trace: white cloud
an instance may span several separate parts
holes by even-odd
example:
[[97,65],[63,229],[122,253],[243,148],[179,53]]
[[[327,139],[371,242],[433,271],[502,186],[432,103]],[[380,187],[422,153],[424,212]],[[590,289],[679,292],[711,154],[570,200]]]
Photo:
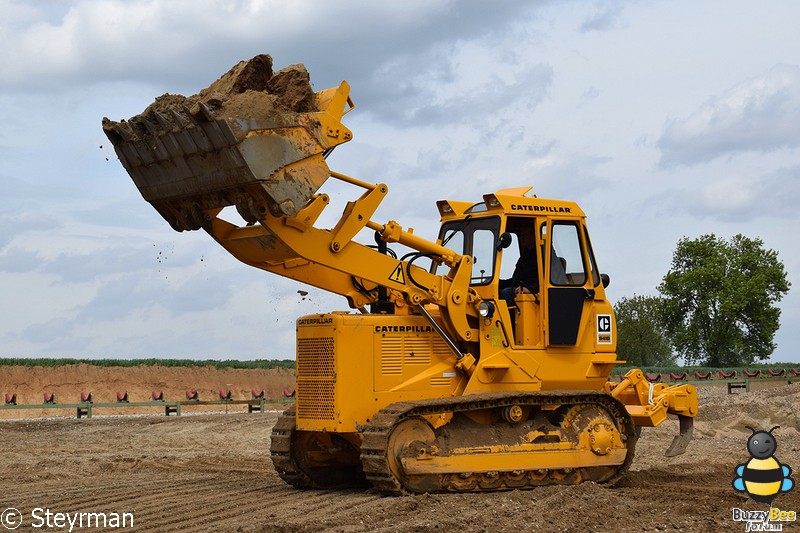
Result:
[[796,212],[795,199],[800,197],[800,166],[781,167],[765,173],[761,169],[753,168],[745,171],[746,165],[736,165],[725,163],[712,165],[713,171],[706,169],[700,172],[704,179],[696,179],[694,186],[676,190],[662,198],[663,204],[669,206],[669,211],[685,213],[699,219],[713,219],[741,224],[743,225],[758,219],[793,219],[797,217]]
[[617,28],[621,24],[620,20],[623,9],[622,3],[613,2],[612,5],[599,5],[596,12],[590,17],[585,20],[580,26],[581,32],[596,31],[605,31]]
[[718,157],[745,151],[769,151],[800,146],[800,65],[777,64],[764,74],[740,83],[708,101],[686,118],[668,120],[657,144],[662,153],[661,166],[691,165],[710,161]]
[[[800,16],[800,4],[767,1],[756,11],[748,1],[731,0],[724,11],[708,0],[667,3],[581,0],[524,2],[447,1],[371,2],[156,0],[68,0],[40,3],[0,0],[0,293],[4,294],[0,340],[8,355],[292,357],[295,316],[347,307],[343,298],[313,289],[305,301],[296,292],[309,287],[241,265],[202,232],[176,233],[142,200],[99,128],[101,116],[122,119],[138,113],[163,92],[190,94],[205,86],[239,60],[270,52],[277,67],[305,62],[318,90],[348,79],[357,108],[345,120],[355,138],[328,158],[332,168],[368,182],[387,182],[391,193],[373,218],[380,223],[393,219],[424,237],[434,238],[438,229],[437,199],[474,200],[495,189],[532,184],[537,195],[575,200],[589,215],[596,256],[613,280],[612,297],[652,292],[669,263],[669,253],[679,237],[710,232],[771,237],[795,280],[800,259],[790,229],[800,223],[792,200],[798,197],[798,35],[794,23]],[[328,183],[333,202],[323,215],[322,226],[333,226],[345,203],[362,191]],[[797,313],[786,312],[778,342],[789,360],[800,343]],[[372,232],[364,231],[358,240],[371,244]]]
[[429,2],[414,0],[401,3],[351,1],[336,2],[249,0],[226,2],[210,0],[79,0],[71,3],[61,17],[47,16],[45,5],[33,10],[18,2],[8,2],[1,8],[14,16],[0,19],[0,50],[6,50],[0,57],[0,79],[4,86],[48,90],[40,83],[44,79],[69,84],[97,81],[134,80],[181,85],[182,90],[198,90],[210,81],[208,77],[258,53],[273,53],[279,66],[319,57],[319,64],[310,65],[323,79],[330,64],[335,65],[334,80],[343,72],[356,72],[368,65],[374,68],[394,54],[424,50],[433,42],[463,38],[473,38],[493,29],[487,22],[497,22],[525,11],[525,7],[514,5],[492,5],[477,1],[459,2]]

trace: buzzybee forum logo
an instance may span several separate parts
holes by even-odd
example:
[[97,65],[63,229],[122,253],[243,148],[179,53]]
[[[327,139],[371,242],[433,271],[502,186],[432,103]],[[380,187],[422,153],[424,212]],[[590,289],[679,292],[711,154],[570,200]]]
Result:
[[744,426],[752,432],[747,443],[747,449],[751,458],[735,468],[735,477],[732,484],[736,491],[746,493],[749,498],[756,502],[768,504],[771,508],[767,511],[748,511],[737,508],[733,509],[733,520],[746,523],[746,531],[782,531],[782,522],[796,522],[796,511],[784,511],[772,506],[773,500],[781,493],[788,492],[794,488],[794,482],[791,477],[792,469],[787,465],[782,464],[775,456],[777,441],[773,433],[779,426],[774,427],[768,431],[757,430],[749,426]]
[[740,492],[745,492],[755,502],[770,504],[779,493],[790,491],[794,486],[794,482],[790,477],[792,469],[788,466],[781,464],[774,455],[777,448],[777,442],[772,432],[780,427],[778,425],[767,431],[759,431],[749,426],[744,426],[752,431],[752,435],[748,438],[747,449],[751,457],[748,461],[735,467],[736,477],[733,482],[733,488]]

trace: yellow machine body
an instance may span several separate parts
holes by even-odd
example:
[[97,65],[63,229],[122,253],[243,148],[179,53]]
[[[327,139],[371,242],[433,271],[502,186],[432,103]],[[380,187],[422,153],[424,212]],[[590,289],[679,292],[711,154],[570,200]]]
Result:
[[[410,401],[455,394],[464,388],[464,377],[454,371],[451,351],[429,324],[420,316],[368,315],[333,313],[303,317],[297,320],[297,410],[298,428],[311,431],[357,432],[378,409],[399,401]],[[357,362],[352,360],[351,353],[363,354]]]

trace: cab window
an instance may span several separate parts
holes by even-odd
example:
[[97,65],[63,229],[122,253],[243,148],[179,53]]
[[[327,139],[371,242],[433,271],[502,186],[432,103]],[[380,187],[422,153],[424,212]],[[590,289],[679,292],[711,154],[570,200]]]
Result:
[[585,284],[587,279],[587,269],[584,263],[580,237],[577,223],[557,222],[552,225],[550,264],[550,281],[552,285],[571,286],[581,286]]
[[600,286],[601,280],[600,275],[597,266],[588,232],[585,227],[584,229],[585,240],[587,244],[588,252],[590,263],[590,269],[594,287]]
[[472,233],[473,244],[472,248],[473,262],[471,280],[471,284],[485,284],[490,283],[494,275],[495,253],[495,234],[491,230],[485,229],[478,229]]
[[469,219],[449,222],[443,225],[440,232],[440,237],[443,246],[451,249],[460,254],[472,257],[471,285],[485,285],[491,283],[494,277],[497,251],[497,244],[500,220],[496,217],[477,219]]

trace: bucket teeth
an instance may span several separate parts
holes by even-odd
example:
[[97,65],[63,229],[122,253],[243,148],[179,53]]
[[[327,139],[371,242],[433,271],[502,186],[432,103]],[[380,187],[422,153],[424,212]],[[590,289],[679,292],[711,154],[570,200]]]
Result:
[[144,116],[142,116],[139,121],[141,127],[143,127],[147,134],[154,136],[158,136],[162,131],[160,127],[148,118]]
[[202,102],[198,102],[188,111],[198,122],[203,121],[209,122],[215,119],[215,115],[209,106]]
[[144,123],[144,119],[141,115],[136,117],[132,117],[128,120],[128,124],[135,136],[135,140],[138,140],[148,135],[149,131]]
[[161,127],[168,130],[173,128],[174,124],[170,121],[168,117],[162,113],[154,112],[153,114]]
[[168,110],[174,120],[181,128],[185,128],[191,126],[192,122],[182,115],[176,111],[172,109]]
[[103,129],[109,137],[113,136],[116,138],[112,139],[113,144],[124,142],[129,142],[134,138],[134,134],[126,127],[122,125],[123,123],[114,122],[104,117],[103,122]]

